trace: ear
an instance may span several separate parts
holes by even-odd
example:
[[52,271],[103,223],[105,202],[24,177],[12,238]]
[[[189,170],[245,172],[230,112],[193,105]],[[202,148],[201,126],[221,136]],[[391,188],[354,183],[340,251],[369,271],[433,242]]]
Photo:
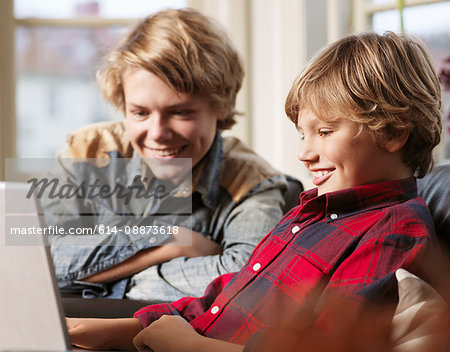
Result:
[[385,149],[389,152],[396,152],[402,148],[406,143],[409,137],[410,131],[409,129],[408,129],[404,131],[399,135],[388,140],[385,145]]

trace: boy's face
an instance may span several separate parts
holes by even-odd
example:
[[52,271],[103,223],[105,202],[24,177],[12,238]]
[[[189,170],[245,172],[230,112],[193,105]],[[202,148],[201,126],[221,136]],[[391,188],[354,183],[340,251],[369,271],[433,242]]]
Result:
[[[125,101],[126,126],[133,147],[143,159],[158,159],[159,164],[168,163],[172,160],[178,158],[185,158],[192,159],[192,168],[203,158],[210,148],[215,137],[217,122],[222,116],[211,108],[207,99],[200,96],[193,96],[173,90],[154,74],[144,69],[134,69],[125,73],[123,79],[123,86]],[[177,175],[160,173],[157,177],[164,179],[170,179]]]
[[309,109],[299,111],[298,122],[298,128],[303,137],[303,142],[298,157],[313,175],[313,183],[317,186],[319,195],[360,185],[402,178],[409,175],[400,174],[398,165],[402,165],[400,152],[390,153],[384,148],[380,148],[368,132],[364,130],[358,135],[359,127],[358,123],[345,119],[339,119],[333,122],[326,122],[318,119]]

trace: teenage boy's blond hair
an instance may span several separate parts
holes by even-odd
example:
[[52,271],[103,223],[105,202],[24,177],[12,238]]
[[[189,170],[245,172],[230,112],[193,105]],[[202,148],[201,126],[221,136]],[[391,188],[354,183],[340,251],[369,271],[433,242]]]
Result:
[[403,148],[403,160],[417,177],[423,177],[433,165],[432,150],[440,141],[440,134],[442,129],[440,112],[441,96],[439,81],[432,58],[423,44],[408,36],[399,36],[391,32],[387,32],[383,35],[368,33],[349,36],[330,45],[318,53],[302,71],[294,83],[286,99],[285,110],[290,119],[297,124],[299,110],[309,108],[318,118],[328,121],[343,118],[357,122],[371,133],[380,145],[391,138],[402,135],[406,130],[410,132],[407,142]]
[[106,59],[104,67],[98,71],[97,77],[105,98],[120,110],[125,108],[122,77],[127,70],[134,68],[142,68],[151,72],[157,76],[173,89],[181,93],[196,94],[202,95],[209,100],[212,108],[225,114],[226,118],[222,121],[218,121],[218,128],[222,130],[230,128],[235,122],[235,117],[237,113],[235,109],[236,96],[241,87],[244,74],[240,58],[224,31],[211,22],[207,17],[194,10],[188,9],[171,9],[158,12],[147,17],[136,25],[111,53]]

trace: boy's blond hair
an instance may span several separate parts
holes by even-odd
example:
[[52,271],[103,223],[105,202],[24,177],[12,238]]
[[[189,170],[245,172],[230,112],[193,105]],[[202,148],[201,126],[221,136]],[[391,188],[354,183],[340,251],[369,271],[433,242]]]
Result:
[[321,119],[328,121],[340,118],[345,118],[359,123],[372,134],[379,145],[394,137],[399,136],[406,130],[410,131],[407,142],[403,148],[403,160],[417,177],[423,177],[433,165],[432,150],[440,141],[441,125],[441,94],[439,80],[431,57],[424,45],[408,36],[399,36],[391,32],[387,32],[383,35],[368,33],[349,36],[330,45],[318,53],[302,71],[294,83],[286,99],[285,110],[290,119],[297,124],[299,110],[307,108]]
[[225,121],[218,121],[218,129],[228,129],[236,122],[234,117],[237,113],[235,109],[236,96],[241,87],[244,74],[240,58],[224,31],[220,29],[205,16],[192,9],[169,9],[150,15],[136,25],[111,53],[106,59],[104,67],[98,71],[97,78],[107,101],[111,102],[118,110],[124,110],[125,106],[122,79],[124,73],[130,68],[143,68],[155,74],[169,86],[179,92],[191,94],[200,94],[209,100],[212,108],[226,115]]

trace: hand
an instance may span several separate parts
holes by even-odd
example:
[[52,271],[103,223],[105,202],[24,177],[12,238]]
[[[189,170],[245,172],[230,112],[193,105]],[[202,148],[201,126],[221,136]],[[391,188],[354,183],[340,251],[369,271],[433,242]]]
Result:
[[129,350],[133,349],[132,338],[143,329],[138,319],[134,318],[120,319],[102,319],[80,318],[66,318],[66,324],[72,345],[83,348],[100,350],[109,349],[120,349]]
[[179,316],[164,315],[139,333],[133,340],[134,345],[138,351],[148,351],[150,350],[155,352],[164,351],[178,352],[190,350],[189,346],[195,345],[195,341],[202,339],[203,337],[197,333],[194,329],[186,320]]
[[107,349],[109,341],[107,334],[107,321],[102,319],[88,319],[66,318],[66,323],[72,345],[88,349]]

